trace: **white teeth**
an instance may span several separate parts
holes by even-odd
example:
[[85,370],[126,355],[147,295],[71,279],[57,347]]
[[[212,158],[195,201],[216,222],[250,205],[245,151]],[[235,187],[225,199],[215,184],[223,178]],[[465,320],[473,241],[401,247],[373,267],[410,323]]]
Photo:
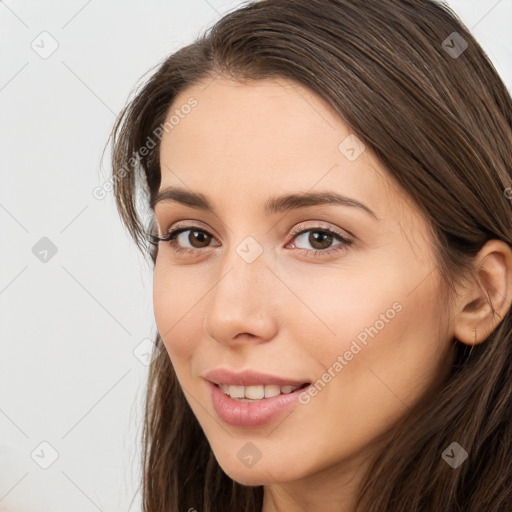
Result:
[[244,401],[259,400],[265,398],[269,398],[283,394],[288,394],[299,388],[301,386],[294,386],[288,385],[284,386],[272,385],[264,385],[244,386],[219,384],[219,388],[226,394],[232,398]]
[[232,385],[233,386],[228,386],[228,393],[231,397],[236,398],[244,398],[244,386]]
[[254,386],[249,386],[245,387],[245,398],[252,399],[260,399],[264,398],[265,394],[265,387],[261,385],[258,385]]
[[264,390],[265,388],[265,398],[267,398],[277,396],[281,393],[281,390],[279,386],[275,385],[265,385]]

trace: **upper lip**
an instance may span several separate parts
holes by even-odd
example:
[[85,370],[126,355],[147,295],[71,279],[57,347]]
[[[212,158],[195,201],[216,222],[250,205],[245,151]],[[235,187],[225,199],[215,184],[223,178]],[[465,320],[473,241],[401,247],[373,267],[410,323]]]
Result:
[[228,369],[219,368],[209,372],[204,375],[205,379],[215,384],[235,385],[244,386],[258,385],[299,386],[309,382],[307,379],[301,380],[291,379],[279,376],[248,370],[240,372],[234,372]]

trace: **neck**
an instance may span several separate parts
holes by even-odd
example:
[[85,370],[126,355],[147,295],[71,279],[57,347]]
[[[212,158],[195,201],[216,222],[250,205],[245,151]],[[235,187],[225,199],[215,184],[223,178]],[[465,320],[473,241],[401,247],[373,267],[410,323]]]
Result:
[[365,473],[368,467],[369,459],[339,463],[307,477],[302,479],[289,482],[272,483],[265,485],[264,492],[262,512],[312,512],[356,512],[355,508],[359,490]]

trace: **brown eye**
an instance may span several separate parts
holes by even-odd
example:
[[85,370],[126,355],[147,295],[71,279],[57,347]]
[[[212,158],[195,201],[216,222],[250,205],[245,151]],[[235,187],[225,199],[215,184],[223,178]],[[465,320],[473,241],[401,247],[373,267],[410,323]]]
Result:
[[195,248],[201,248],[206,247],[210,244],[212,237],[209,233],[201,230],[185,230],[181,232],[185,232],[189,231],[188,237],[186,237],[191,246]]
[[[342,241],[346,241],[338,235],[323,229],[313,228],[311,229],[305,230],[295,236],[294,239],[302,244],[307,243],[314,250],[324,251],[332,247],[335,239],[339,239]],[[300,249],[302,249],[302,247],[297,246],[297,243],[294,244]]]
[[[303,229],[293,234],[293,244],[300,253],[319,256],[329,254],[346,249],[353,243],[343,235],[335,231],[328,227],[318,226],[307,229]],[[306,247],[303,246],[305,243]]]
[[330,247],[333,241],[333,236],[327,233],[319,231],[310,231],[310,234],[308,238],[308,241],[314,249],[323,250],[321,249],[326,249]]

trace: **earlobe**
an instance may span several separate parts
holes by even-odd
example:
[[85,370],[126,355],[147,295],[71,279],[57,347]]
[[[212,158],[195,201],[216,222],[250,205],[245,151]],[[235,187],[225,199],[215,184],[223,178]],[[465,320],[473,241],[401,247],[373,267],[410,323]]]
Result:
[[456,303],[454,326],[454,337],[465,344],[474,345],[481,343],[494,331],[509,310],[512,303],[512,250],[506,243],[500,240],[491,240],[486,243],[475,257],[474,264],[476,271],[476,279],[472,279],[459,294]]

